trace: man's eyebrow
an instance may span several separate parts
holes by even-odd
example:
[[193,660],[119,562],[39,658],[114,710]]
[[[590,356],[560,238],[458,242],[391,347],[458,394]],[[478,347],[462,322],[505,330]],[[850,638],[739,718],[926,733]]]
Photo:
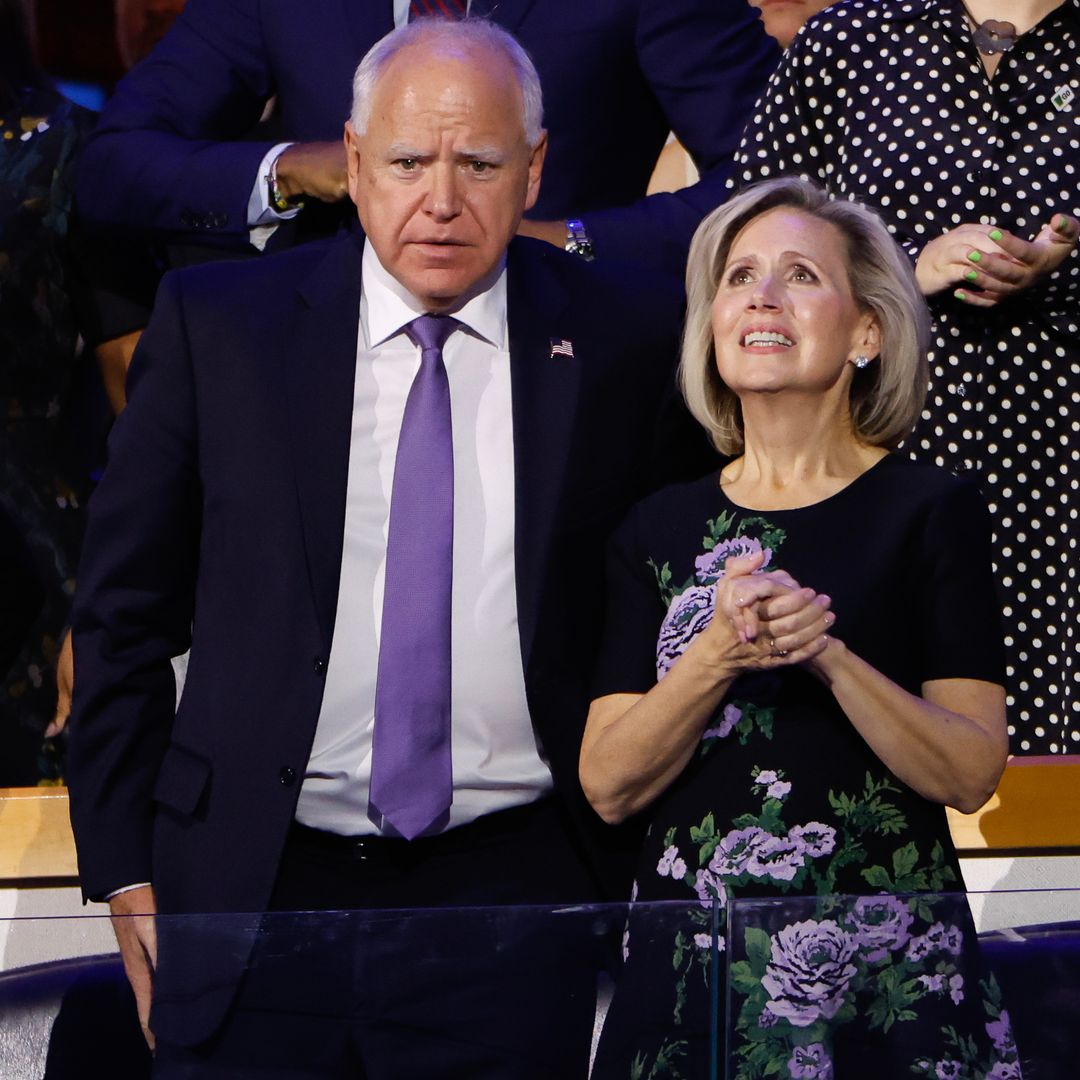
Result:
[[471,160],[476,159],[496,163],[504,161],[507,155],[504,149],[492,144],[486,144],[475,147],[467,148],[460,151],[457,156],[462,159]]
[[401,158],[422,159],[428,156],[425,152],[420,150],[415,145],[402,143],[391,143],[386,150],[386,157],[394,159]]

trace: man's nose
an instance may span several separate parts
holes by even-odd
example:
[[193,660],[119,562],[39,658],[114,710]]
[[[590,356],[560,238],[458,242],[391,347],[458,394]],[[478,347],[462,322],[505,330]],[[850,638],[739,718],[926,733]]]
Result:
[[461,179],[455,167],[449,163],[438,162],[432,167],[425,208],[426,212],[437,221],[448,221],[460,214],[462,205]]

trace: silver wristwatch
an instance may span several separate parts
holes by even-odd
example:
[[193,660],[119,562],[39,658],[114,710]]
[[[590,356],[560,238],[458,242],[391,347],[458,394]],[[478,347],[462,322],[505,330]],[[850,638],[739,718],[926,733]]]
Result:
[[592,261],[595,257],[594,248],[582,221],[578,219],[568,219],[566,223],[567,231],[565,250],[570,253],[575,254],[587,261]]

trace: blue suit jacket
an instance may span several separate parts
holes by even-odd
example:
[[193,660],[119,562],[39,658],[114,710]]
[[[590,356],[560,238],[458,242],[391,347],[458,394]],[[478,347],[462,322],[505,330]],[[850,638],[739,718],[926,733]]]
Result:
[[[582,216],[602,257],[642,260],[681,272],[692,230],[704,214],[723,201],[725,180],[744,125],[780,53],[744,0],[475,0],[471,8],[513,32],[531,53],[542,79],[550,144],[540,197],[530,216],[540,220]],[[282,0],[191,0],[166,38],[119,86],[85,152],[79,192],[81,210],[89,220],[246,243],[248,198],[269,141],[237,141],[256,125],[266,100],[276,93],[282,137],[298,141],[338,139],[350,108],[352,74],[363,53],[393,27],[391,0],[310,0],[300,7]],[[676,194],[642,198],[658,155],[673,128],[705,174],[698,186]]]
[[[98,897],[126,884],[152,880],[162,912],[259,912],[268,902],[316,728],[335,618],[342,545],[360,290],[360,242],[349,237],[246,263],[218,263],[169,275],[132,367],[129,404],[115,426],[107,469],[93,499],[73,615],[76,672],[69,761],[72,814],[84,893]],[[658,422],[677,350],[682,293],[673,282],[592,267],[541,242],[516,239],[509,250],[508,295],[516,486],[515,553],[521,650],[530,712],[561,792],[587,835],[591,827],[575,774],[593,653],[602,626],[603,541],[618,515],[649,486],[655,486]],[[156,1001],[175,992],[188,1003],[170,1037],[181,1040],[207,1036],[227,1006],[243,956],[199,960],[197,973],[174,963],[155,990]],[[189,673],[178,712],[169,658],[191,646]],[[573,357],[551,356],[551,339],[572,341]],[[194,996],[185,979],[216,987]]]

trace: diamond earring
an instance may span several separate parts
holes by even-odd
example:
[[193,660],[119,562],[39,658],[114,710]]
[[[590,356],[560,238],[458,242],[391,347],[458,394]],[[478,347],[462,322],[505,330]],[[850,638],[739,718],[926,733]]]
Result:
[[861,370],[867,367],[871,362],[871,358],[865,355],[860,354],[855,358],[854,363],[857,368]]

